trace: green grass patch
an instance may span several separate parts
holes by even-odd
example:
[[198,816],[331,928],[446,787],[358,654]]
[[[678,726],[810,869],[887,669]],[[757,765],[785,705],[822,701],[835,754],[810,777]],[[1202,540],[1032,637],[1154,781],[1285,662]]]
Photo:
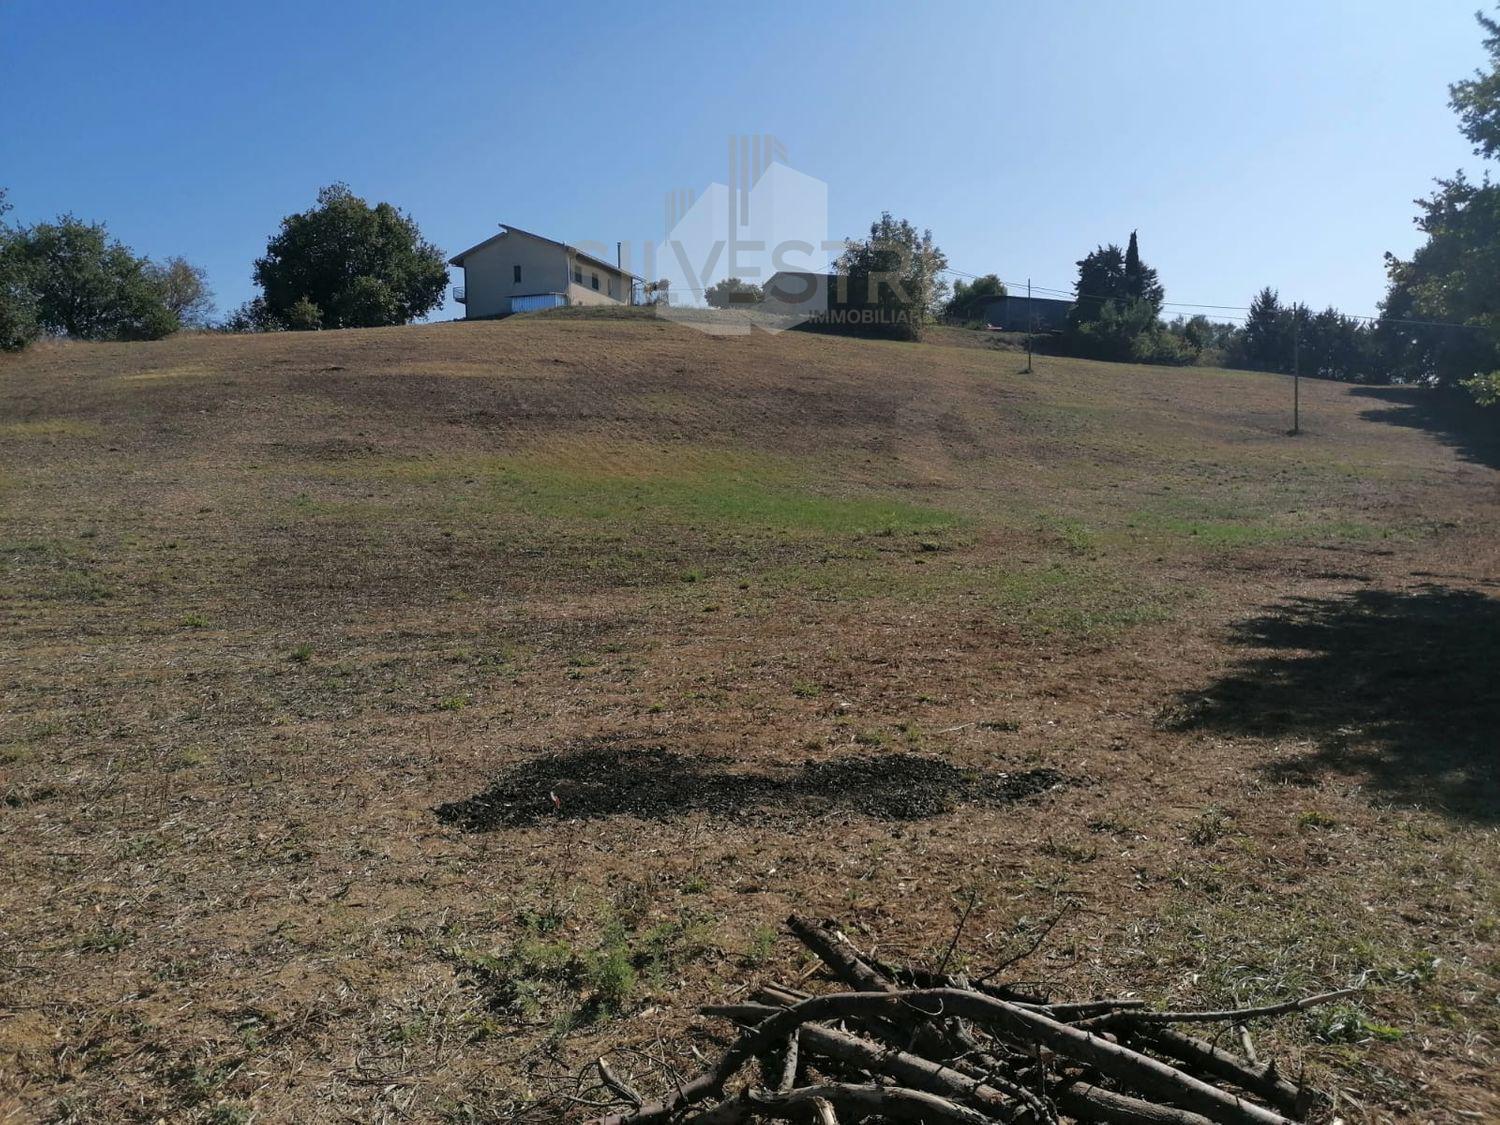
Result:
[[1316,540],[1358,541],[1379,536],[1383,530],[1373,525],[1291,507],[1278,511],[1265,502],[1215,500],[1199,497],[1169,497],[1127,514],[1115,538],[1126,542],[1167,543],[1216,550],[1295,541]]
[[68,543],[57,540],[19,540],[0,543],[0,594],[30,600],[99,603],[111,597],[112,591],[95,569]]
[[854,552],[820,562],[775,568],[765,575],[773,592],[799,592],[817,600],[844,601],[890,598],[921,605],[943,602],[974,605],[1029,633],[1103,634],[1169,618],[1192,601],[1193,591],[1177,586],[1167,593],[1100,559],[1067,559],[1013,566],[972,566],[960,555],[942,565],[916,566],[910,558],[865,552]]
[[319,466],[322,475],[363,476],[375,481],[442,487],[440,506],[458,518],[488,512],[605,526],[674,525],[699,529],[840,536],[872,534],[931,534],[960,525],[960,515],[884,495],[860,493],[831,495],[818,488],[819,467],[789,459],[719,450],[642,447],[606,448],[580,443],[577,447],[503,458],[404,459],[344,466]]

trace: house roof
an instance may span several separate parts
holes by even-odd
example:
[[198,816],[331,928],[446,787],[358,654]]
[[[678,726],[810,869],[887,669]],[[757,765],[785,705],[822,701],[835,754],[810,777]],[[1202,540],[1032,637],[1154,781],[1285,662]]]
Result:
[[585,251],[571,245],[510,225],[501,223],[501,232],[461,252],[449,259],[449,265],[461,266],[466,257],[488,246],[512,233],[520,234],[561,248],[574,255],[597,265],[613,273],[637,280],[642,280],[638,276]]
[[1024,293],[1008,292],[1002,295],[990,295],[980,299],[988,304],[997,301],[1010,301],[1065,305],[1070,306],[1076,302],[1071,298],[1041,296],[1029,297]]

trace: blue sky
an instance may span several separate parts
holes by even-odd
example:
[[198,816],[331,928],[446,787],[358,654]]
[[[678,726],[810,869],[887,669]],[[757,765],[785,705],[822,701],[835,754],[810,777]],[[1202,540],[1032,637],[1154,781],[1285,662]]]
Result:
[[1408,253],[1417,243],[1411,202],[1439,175],[1478,166],[1446,105],[1446,87],[1483,61],[1472,1],[1226,4],[1196,2],[887,4],[657,4],[111,3],[0,0],[0,179],[23,222],[69,212],[106,222],[118,237],[150,256],[181,254],[206,268],[222,309],[254,295],[249,268],[284,214],[310,206],[319,185],[335,180],[411,211],[429,238],[451,253],[491,235],[501,220],[567,240],[659,240],[665,190],[722,179],[728,135],[771,132],[785,145],[791,165],[828,182],[830,233],[857,234],[884,208],[931,228],[957,270],[1070,286],[1077,258],[1138,228],[1144,258],[1159,269],[1170,301],[1244,305],[1263,283],[1305,302],[1371,313],[1384,290],[1382,252]]

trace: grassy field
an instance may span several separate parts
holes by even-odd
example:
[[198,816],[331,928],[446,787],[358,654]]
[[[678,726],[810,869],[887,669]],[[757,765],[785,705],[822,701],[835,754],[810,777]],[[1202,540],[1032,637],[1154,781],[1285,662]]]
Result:
[[957,955],[976,969],[1006,958],[1061,913],[1046,943],[1011,972],[1069,998],[1128,988],[1181,1006],[1249,1003],[1368,979],[1360,1002],[1309,1012],[1260,1037],[1335,1097],[1345,1121],[1499,1119],[1500,953],[1500,442],[1458,428],[1414,390],[1303,383],[1304,434],[1288,437],[1289,383],[1274,375],[1036,360],[955,329],[919,346],[801,334],[718,339],[647,317],[550,314],[501,322],[123,345],[45,345],[0,361],[0,840],[0,1121],[547,1121],[601,1049],[653,1090],[722,1031],[693,1007],[805,962],[778,927],[790,909],[841,918],[870,942],[914,960],[940,956],[970,895],[979,896]]

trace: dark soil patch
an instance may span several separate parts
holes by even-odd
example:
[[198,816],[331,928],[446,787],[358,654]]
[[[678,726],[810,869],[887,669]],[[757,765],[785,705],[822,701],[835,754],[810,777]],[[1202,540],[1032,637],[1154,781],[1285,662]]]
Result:
[[785,775],[732,772],[726,760],[683,756],[660,746],[637,746],[604,739],[536,757],[511,769],[478,795],[436,807],[438,820],[466,831],[529,826],[551,819],[593,819],[622,815],[662,821],[693,813],[765,820],[804,820],[831,813],[848,812],[886,820],[914,820],[937,816],[961,805],[1000,806],[1030,797],[1065,783],[1069,779],[1054,769],[1035,769],[1013,773],[960,768],[940,759],[904,753],[844,756],[830,761],[808,761]]
[[1420,804],[1459,818],[1491,824],[1500,822],[1500,757],[1494,732],[1500,723],[1495,667],[1500,661],[1500,599],[1472,590],[1430,584],[1405,591],[1365,589],[1323,598],[1298,597],[1237,625],[1232,640],[1253,651],[1205,691],[1185,695],[1157,723],[1165,730],[1209,730],[1274,739],[1290,736],[1316,740],[1316,749],[1276,762],[1265,771],[1275,780],[1305,785],[1329,771],[1361,774],[1371,792],[1403,804]]

